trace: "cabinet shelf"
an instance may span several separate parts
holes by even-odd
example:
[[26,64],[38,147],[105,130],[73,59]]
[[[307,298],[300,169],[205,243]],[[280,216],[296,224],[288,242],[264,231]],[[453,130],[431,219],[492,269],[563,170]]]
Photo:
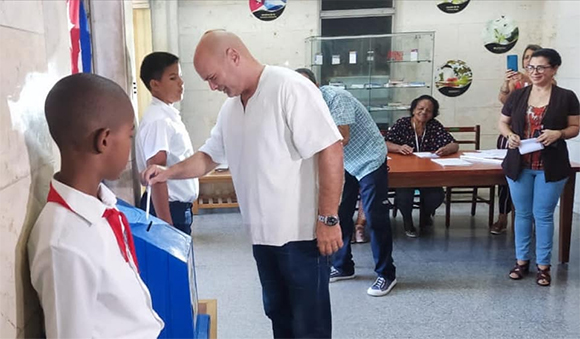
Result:
[[361,87],[355,86],[357,87],[351,87],[353,86],[348,87],[334,86],[336,87],[343,88],[349,91],[371,90],[397,89],[401,89],[403,88],[407,89],[418,88],[430,88],[430,86],[428,85],[414,85],[408,84],[392,85],[388,85],[386,84],[382,86],[370,87]]
[[407,115],[412,101],[422,95],[432,95],[434,83],[433,68],[435,32],[407,32],[381,35],[329,37],[311,37],[306,40],[306,57],[305,64],[310,65],[312,70],[320,84],[334,86],[348,91],[367,108],[376,123],[392,125],[398,118]]
[[[417,60],[413,61],[409,60],[386,60],[388,61],[384,61],[384,63],[391,64],[407,64],[426,63],[430,63],[433,61],[429,60]],[[310,67],[319,67],[324,66],[324,64],[310,64]],[[333,66],[340,66],[343,64],[337,64],[335,65],[330,65]],[[350,64],[348,65],[353,66],[358,65],[356,64]]]
[[406,111],[410,109],[410,106],[390,106],[388,107],[372,107],[368,108],[369,112],[374,112],[393,111]]

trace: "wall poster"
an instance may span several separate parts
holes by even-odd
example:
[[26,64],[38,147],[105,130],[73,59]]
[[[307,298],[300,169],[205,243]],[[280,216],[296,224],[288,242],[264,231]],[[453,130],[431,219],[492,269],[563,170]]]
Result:
[[437,6],[440,10],[446,13],[451,14],[457,13],[463,10],[469,4],[470,0],[445,0],[443,1],[439,1],[439,2]]
[[506,16],[501,16],[500,18],[488,21],[482,32],[482,38],[486,49],[493,53],[499,54],[507,52],[513,48],[517,42],[519,37],[519,29],[514,20]]
[[249,6],[252,13],[255,17],[263,21],[271,21],[277,19],[283,13],[286,6],[287,0],[249,0]]
[[471,69],[464,61],[458,60],[448,60],[443,66],[439,67],[436,73],[435,80],[436,87],[438,88],[439,92],[448,97],[455,97],[463,94],[468,90],[472,82],[473,75]]

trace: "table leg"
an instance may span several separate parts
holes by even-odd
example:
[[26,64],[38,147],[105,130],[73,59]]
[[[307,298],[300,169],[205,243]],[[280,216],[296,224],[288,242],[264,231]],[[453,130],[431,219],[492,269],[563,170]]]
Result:
[[565,263],[569,262],[572,226],[574,194],[576,173],[573,173],[569,178],[565,186],[560,199],[560,214],[559,237],[559,260],[561,263]]

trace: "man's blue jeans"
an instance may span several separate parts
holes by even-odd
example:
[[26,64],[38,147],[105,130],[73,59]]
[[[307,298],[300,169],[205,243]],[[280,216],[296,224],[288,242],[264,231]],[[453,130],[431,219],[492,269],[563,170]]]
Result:
[[253,253],[256,261],[263,292],[263,302],[266,315],[271,319],[274,338],[330,338],[332,330],[329,288],[330,265],[328,257],[321,255],[318,249],[316,240],[290,242],[282,246],[253,245]]
[[539,265],[550,265],[553,242],[554,223],[553,218],[555,208],[568,178],[555,182],[546,182],[544,172],[545,171],[539,170],[523,169],[516,181],[507,178],[513,203],[515,208],[515,241],[516,259],[526,261],[531,259],[530,247],[533,227],[531,222],[535,221],[536,251],[536,263]]
[[339,209],[339,215],[344,245],[333,256],[333,265],[336,269],[345,274],[354,274],[354,262],[352,258],[350,241],[353,233],[354,227],[353,217],[360,188],[360,195],[369,230],[371,241],[371,246],[375,263],[375,271],[377,275],[393,281],[396,277],[396,269],[393,262],[392,255],[393,244],[388,205],[383,203],[388,198],[388,172],[386,164],[382,164],[378,169],[359,180],[345,171],[345,180],[342,199]]

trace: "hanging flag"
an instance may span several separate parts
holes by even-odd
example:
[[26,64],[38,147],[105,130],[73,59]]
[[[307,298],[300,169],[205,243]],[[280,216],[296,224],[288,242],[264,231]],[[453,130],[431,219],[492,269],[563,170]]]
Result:
[[67,0],[69,19],[71,63],[71,70],[72,74],[79,73],[82,67],[82,72],[90,73],[92,60],[91,53],[91,43],[86,12],[82,0]]

